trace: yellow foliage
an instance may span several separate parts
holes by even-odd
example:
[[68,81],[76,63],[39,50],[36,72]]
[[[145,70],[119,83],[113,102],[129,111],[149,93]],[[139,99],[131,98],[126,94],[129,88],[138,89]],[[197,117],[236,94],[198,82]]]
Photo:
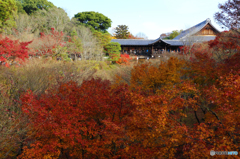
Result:
[[114,36],[111,36],[111,39],[118,39]]

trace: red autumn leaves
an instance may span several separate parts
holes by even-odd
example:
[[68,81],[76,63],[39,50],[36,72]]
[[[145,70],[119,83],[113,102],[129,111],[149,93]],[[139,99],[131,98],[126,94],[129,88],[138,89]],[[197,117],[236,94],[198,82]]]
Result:
[[107,156],[112,157],[117,155],[121,149],[120,147],[123,142],[122,140],[124,135],[123,127],[132,111],[129,97],[127,95],[128,89],[123,85],[111,90],[109,81],[105,81],[93,79],[89,81],[84,81],[82,85],[80,86],[73,82],[69,82],[64,84],[60,84],[59,88],[56,91],[55,89],[49,90],[47,94],[43,95],[39,98],[30,92],[22,98],[23,103],[22,110],[29,116],[33,129],[35,141],[30,147],[26,147],[22,158],[31,158],[35,157],[39,158],[43,158],[47,156],[54,158],[60,156],[70,156],[76,158],[83,155],[83,158]]
[[1,63],[3,63],[5,62],[7,67],[11,62],[13,62],[15,60],[23,60],[28,57],[28,50],[30,50],[26,47],[32,42],[20,42],[17,40],[12,40],[6,37],[0,39],[0,59]]

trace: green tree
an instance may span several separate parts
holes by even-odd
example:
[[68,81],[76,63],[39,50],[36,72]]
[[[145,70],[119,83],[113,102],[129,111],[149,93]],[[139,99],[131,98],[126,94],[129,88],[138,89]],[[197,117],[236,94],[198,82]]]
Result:
[[23,8],[22,2],[18,0],[16,0],[17,12],[21,14],[26,14],[25,10]]
[[31,14],[39,10],[43,9],[48,10],[50,8],[57,7],[55,6],[54,6],[52,2],[50,2],[47,0],[17,0],[20,4],[21,2],[22,7],[25,11],[27,14]]
[[77,55],[80,55],[83,51],[83,46],[81,40],[78,36],[77,32],[75,28],[74,27],[71,33],[71,37],[68,41],[67,44],[67,48],[68,52],[70,55],[74,55],[74,60],[77,60]]
[[15,12],[16,14],[17,9],[15,0],[0,0],[0,33],[4,31],[4,29],[8,29],[13,27],[15,24],[14,20],[13,19]]
[[182,30],[177,31],[179,30],[177,30],[173,30],[175,31],[171,31],[173,32],[167,37],[163,39],[173,39],[179,35],[182,31]]
[[108,28],[112,27],[111,26],[111,21],[112,23],[111,19],[110,19],[104,15],[100,13],[91,11],[92,12],[81,12],[76,14],[75,17],[79,22],[80,20],[80,24],[84,25],[84,26],[88,27],[93,31],[95,30],[100,31],[106,33]]
[[105,47],[105,53],[109,55],[109,61],[115,62],[119,60],[120,56],[121,46],[118,42],[112,42],[108,43]]
[[99,43],[102,47],[105,47],[107,43],[108,44],[111,40],[111,35],[108,33],[104,33],[97,31],[96,30],[93,34],[97,39]]
[[71,33],[71,37],[77,36],[77,32],[75,28],[73,28]]
[[128,28],[129,30],[128,26],[124,25],[118,25],[115,30],[115,37],[118,39],[128,39],[129,35],[129,33]]

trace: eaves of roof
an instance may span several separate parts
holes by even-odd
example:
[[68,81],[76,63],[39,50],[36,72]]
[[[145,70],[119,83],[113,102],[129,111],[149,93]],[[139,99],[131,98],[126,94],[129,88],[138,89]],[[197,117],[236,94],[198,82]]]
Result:
[[151,40],[139,39],[112,39],[111,42],[117,42],[121,44],[122,45],[134,46],[137,45],[135,46],[144,45],[148,45],[153,41],[155,40]]
[[159,42],[157,41],[161,41],[169,45],[174,46],[182,46],[183,44],[181,40],[164,40],[160,38],[159,38],[155,40],[150,40],[134,39],[112,39],[111,42],[117,42],[121,44],[123,46],[143,46],[154,45],[152,44]]

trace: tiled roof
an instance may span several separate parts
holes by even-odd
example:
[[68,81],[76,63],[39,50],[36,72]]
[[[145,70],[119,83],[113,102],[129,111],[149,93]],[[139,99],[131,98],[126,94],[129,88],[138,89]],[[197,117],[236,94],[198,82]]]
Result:
[[121,44],[121,45],[128,46],[133,46],[148,45],[156,43],[158,41],[162,41],[172,46],[182,46],[183,44],[183,42],[179,40],[163,40],[160,38],[159,38],[155,40],[150,40],[134,39],[112,39],[111,42],[117,42]]
[[183,38],[179,41],[190,41],[201,42],[213,40],[217,37],[215,36],[189,36],[191,37]]
[[181,34],[174,38],[174,40],[178,40],[184,38],[184,37],[192,35],[198,32],[202,29],[208,24],[210,25],[219,32],[211,23],[211,20],[210,19],[206,19],[206,20],[188,29],[181,32]]

